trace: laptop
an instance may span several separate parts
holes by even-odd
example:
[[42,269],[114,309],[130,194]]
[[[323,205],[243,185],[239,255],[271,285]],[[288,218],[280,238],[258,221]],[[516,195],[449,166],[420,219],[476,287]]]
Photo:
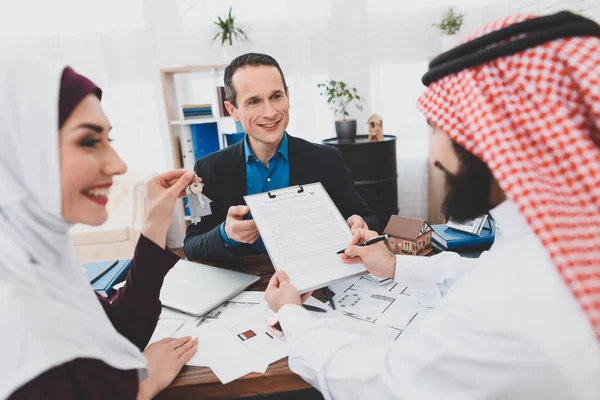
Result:
[[179,260],[166,276],[160,294],[160,300],[164,306],[197,316],[203,315],[240,293],[261,278],[245,273],[234,271],[184,260]]

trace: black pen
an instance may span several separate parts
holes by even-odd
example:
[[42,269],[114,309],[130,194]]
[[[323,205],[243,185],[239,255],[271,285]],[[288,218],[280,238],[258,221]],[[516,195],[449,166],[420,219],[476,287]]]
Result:
[[[357,245],[358,246],[366,246],[385,240],[389,238],[389,234],[385,234],[373,238],[366,241],[367,242],[362,242]],[[338,250],[337,254],[341,254],[345,252],[346,249],[343,249],[339,251]]]
[[331,308],[334,310],[336,309],[335,304],[332,297],[332,294],[328,287],[324,287],[324,290],[329,302]]
[[95,282],[113,267],[117,264],[119,260],[115,260],[115,261],[107,265],[107,267],[102,270],[103,271],[98,272],[96,276],[92,277],[89,282],[91,284],[95,283]]
[[316,312],[325,313],[328,311],[322,308],[310,305],[304,304],[303,305],[303,306],[306,310]]

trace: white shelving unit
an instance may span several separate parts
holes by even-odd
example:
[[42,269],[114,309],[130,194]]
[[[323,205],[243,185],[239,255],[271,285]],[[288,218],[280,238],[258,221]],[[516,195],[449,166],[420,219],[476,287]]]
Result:
[[[184,161],[182,157],[181,138],[191,136],[191,125],[217,122],[219,147],[223,148],[223,133],[236,132],[235,123],[231,117],[222,117],[220,113],[220,107],[217,87],[223,86],[223,76],[226,65],[193,65],[174,68],[161,69],[161,78],[166,116],[169,123],[168,128],[172,150],[173,164],[175,168],[184,168]],[[182,107],[186,104],[211,104],[213,112],[213,117],[184,119]],[[189,218],[185,217],[182,200],[177,204],[178,214],[182,217],[181,225],[185,231]],[[192,165],[188,161],[188,167]]]
[[[222,118],[197,118],[195,119],[188,119],[171,121],[170,124],[173,125],[188,125],[213,122],[217,122]],[[229,117],[222,117],[225,118],[231,118]]]

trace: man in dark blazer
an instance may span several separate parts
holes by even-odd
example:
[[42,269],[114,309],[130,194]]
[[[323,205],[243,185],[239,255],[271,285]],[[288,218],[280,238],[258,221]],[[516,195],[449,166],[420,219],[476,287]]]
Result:
[[226,107],[236,122],[240,120],[246,133],[244,140],[222,150],[199,159],[195,166],[195,173],[203,179],[205,193],[212,201],[212,215],[204,217],[198,224],[190,224],[187,230],[183,248],[189,260],[226,260],[239,256],[266,252],[254,222],[249,216],[249,208],[244,205],[243,195],[259,193],[291,186],[320,182],[352,229],[380,229],[379,220],[357,192],[349,172],[339,151],[333,147],[312,143],[289,135],[285,131],[289,121],[289,94],[281,68],[273,58],[263,54],[249,53],[236,58],[225,70]]

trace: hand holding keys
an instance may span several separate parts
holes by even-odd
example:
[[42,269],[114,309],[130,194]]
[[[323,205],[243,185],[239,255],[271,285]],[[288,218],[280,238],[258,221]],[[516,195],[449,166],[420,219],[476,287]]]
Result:
[[186,188],[186,194],[188,194],[188,196],[192,195],[196,195],[197,198],[202,207],[206,206],[205,205],[202,194],[203,189],[204,185],[203,183],[194,182]]
[[210,204],[211,200],[202,193],[203,192],[204,184],[202,183],[194,182],[186,188],[186,192],[188,201],[188,207],[189,207],[192,219],[192,223],[196,224],[200,222],[201,217],[212,214]]
[[144,223],[142,229],[142,234],[159,246],[165,248],[167,232],[173,220],[173,211],[178,198],[186,194],[186,188],[191,184],[202,180],[195,176],[194,172],[184,169],[178,169],[165,172],[148,179],[146,183],[146,212],[144,218]]

